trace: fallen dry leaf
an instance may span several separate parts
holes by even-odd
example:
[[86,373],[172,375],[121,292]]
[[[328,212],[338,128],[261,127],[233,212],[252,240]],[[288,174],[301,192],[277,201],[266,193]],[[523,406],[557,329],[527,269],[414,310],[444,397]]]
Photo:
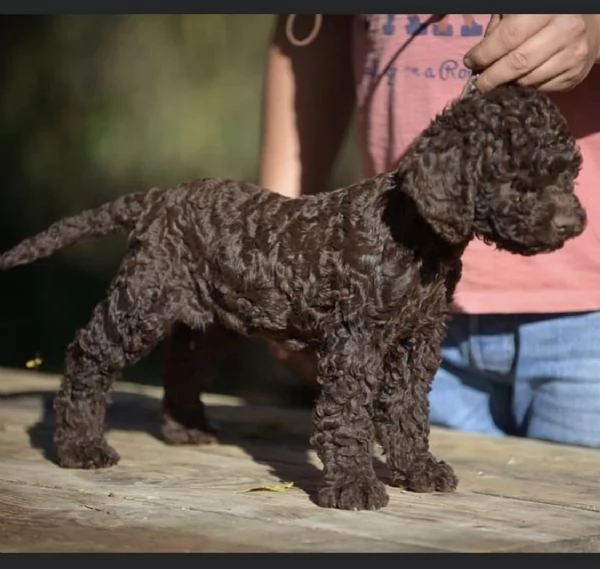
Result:
[[37,355],[32,359],[28,360],[25,364],[26,369],[36,369],[42,365],[43,361],[43,359],[38,355]]
[[263,486],[251,488],[243,491],[243,493],[254,492],[282,492],[295,486],[293,482],[285,482],[277,485],[269,486]]

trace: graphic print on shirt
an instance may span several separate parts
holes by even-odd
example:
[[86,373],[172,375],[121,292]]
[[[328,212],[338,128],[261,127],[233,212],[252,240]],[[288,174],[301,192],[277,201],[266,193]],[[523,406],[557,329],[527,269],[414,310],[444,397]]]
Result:
[[[484,31],[483,26],[476,21],[473,15],[469,14],[454,15],[463,19],[463,23],[460,27],[460,35],[464,37],[482,36]],[[428,27],[422,27],[424,23],[420,19],[418,15],[408,15],[405,27],[406,34],[411,35],[426,35],[429,31]],[[454,27],[450,21],[450,15],[446,15],[438,22],[433,24],[432,29],[434,36],[454,36]]]
[[[433,21],[431,15],[419,15],[381,14],[366,17],[368,35],[378,43],[384,44],[370,53],[366,60],[362,73],[374,79],[389,62],[380,60],[383,51],[390,55],[386,43],[394,44],[394,52],[396,47],[402,50],[406,49],[407,55],[398,58],[386,70],[388,85],[392,86],[396,77],[400,74],[410,77],[444,81],[453,81],[464,83],[470,75],[470,70],[463,65],[462,56],[468,49],[456,51],[457,42],[463,46],[466,39],[470,48],[484,33],[485,25],[480,21],[486,17],[478,14],[479,22],[473,14],[444,15],[440,20]],[[440,53],[439,61],[423,65],[409,61],[409,44],[414,41],[430,41],[434,38],[440,38],[454,43],[448,46],[448,50],[434,50]],[[430,36],[430,38],[422,38],[417,36]]]

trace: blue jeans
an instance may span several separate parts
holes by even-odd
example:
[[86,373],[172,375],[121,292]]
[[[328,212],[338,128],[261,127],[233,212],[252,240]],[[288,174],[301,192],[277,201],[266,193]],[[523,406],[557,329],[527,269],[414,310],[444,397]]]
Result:
[[514,435],[600,448],[600,312],[547,315],[456,315],[450,323],[446,340],[442,348],[443,364],[435,377],[430,395],[431,423],[456,429],[492,435]]

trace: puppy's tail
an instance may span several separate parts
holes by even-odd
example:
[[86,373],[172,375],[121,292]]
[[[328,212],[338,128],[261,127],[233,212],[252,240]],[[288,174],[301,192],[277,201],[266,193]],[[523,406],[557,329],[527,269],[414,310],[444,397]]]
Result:
[[17,245],[0,256],[0,270],[8,269],[47,257],[59,250],[84,238],[94,238],[104,236],[119,230],[130,231],[144,209],[147,193],[142,192],[122,196],[111,202],[106,203],[94,209],[84,211],[79,214],[59,220],[48,227],[45,231],[24,240]]

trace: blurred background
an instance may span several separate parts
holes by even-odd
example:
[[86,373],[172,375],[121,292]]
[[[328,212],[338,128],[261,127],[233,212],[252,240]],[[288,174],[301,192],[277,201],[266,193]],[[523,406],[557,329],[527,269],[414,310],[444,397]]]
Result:
[[[257,178],[263,69],[274,16],[270,15],[170,15],[60,16],[0,16],[0,43],[2,51],[0,106],[0,189],[0,250],[6,250],[25,237],[42,230],[57,219],[130,192],[206,176],[226,176],[255,182]],[[0,274],[0,366],[21,368],[38,354],[41,358],[40,372],[61,373],[65,348],[78,328],[86,323],[119,264],[124,247],[124,235],[78,244],[37,263]],[[293,399],[299,381],[272,361],[262,343],[254,342],[223,364],[212,390],[269,400]],[[154,353],[125,373],[126,380],[160,384],[163,367],[161,346]],[[344,185],[361,178],[350,135],[332,176],[331,187]]]

